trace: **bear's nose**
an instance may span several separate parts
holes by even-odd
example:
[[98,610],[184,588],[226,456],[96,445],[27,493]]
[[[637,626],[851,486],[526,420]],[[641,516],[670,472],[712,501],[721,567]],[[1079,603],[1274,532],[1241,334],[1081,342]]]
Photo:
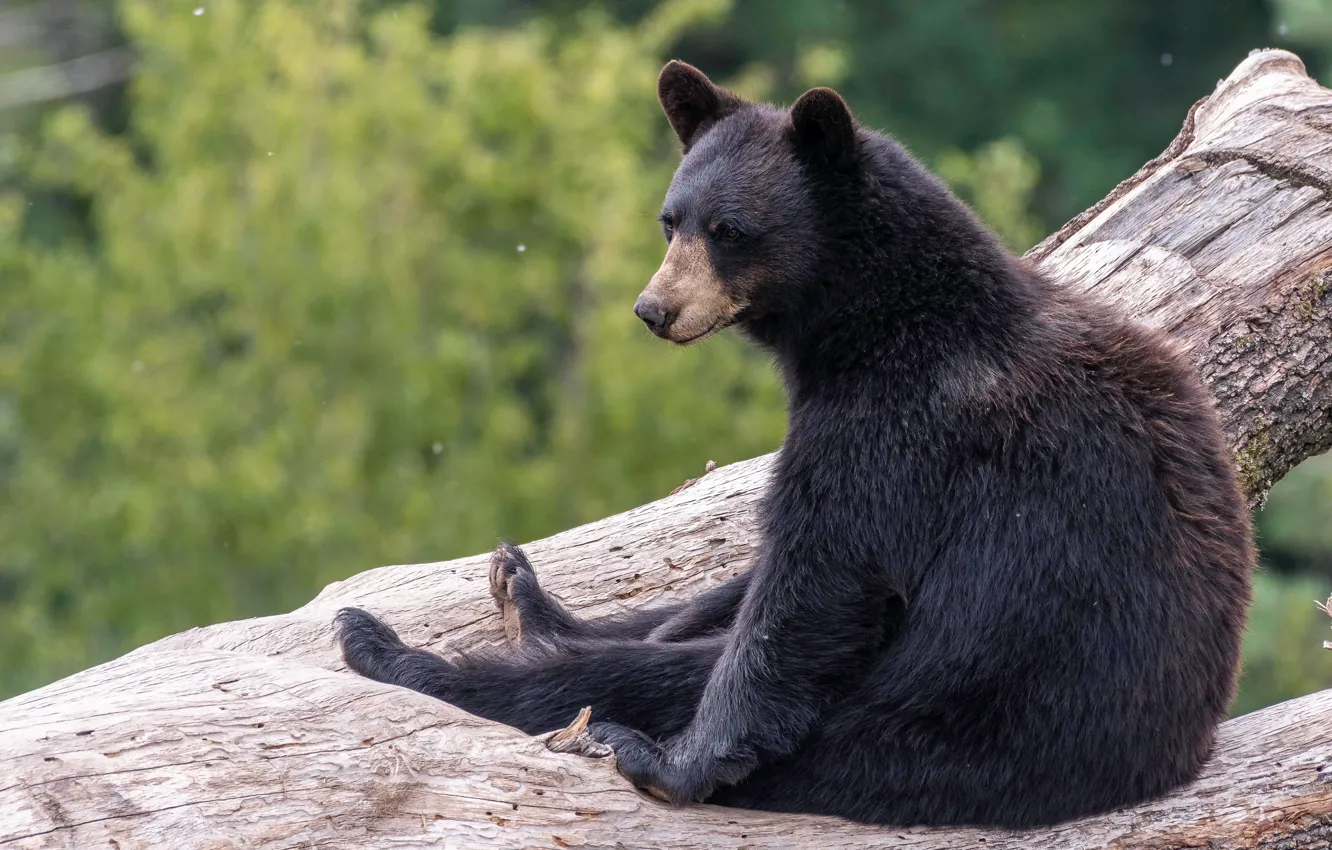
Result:
[[676,317],[676,312],[665,309],[658,301],[640,296],[635,305],[634,312],[647,326],[650,331],[662,338]]

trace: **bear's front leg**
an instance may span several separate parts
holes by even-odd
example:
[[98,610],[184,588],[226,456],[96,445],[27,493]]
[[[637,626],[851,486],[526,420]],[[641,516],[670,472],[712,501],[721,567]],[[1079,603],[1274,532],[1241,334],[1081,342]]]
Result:
[[692,799],[681,799],[662,786],[667,785],[663,776],[666,767],[661,748],[650,738],[642,732],[611,722],[591,723],[587,729],[588,735],[594,740],[610,747],[616,758],[618,771],[637,787],[664,801],[679,804],[692,802]]
[[885,648],[884,635],[892,633],[903,609],[889,603],[893,596],[882,586],[879,573],[847,558],[830,557],[825,549],[788,533],[793,524],[768,540],[718,662],[712,669],[695,714],[679,734],[655,740],[638,731],[608,722],[589,727],[590,736],[614,750],[619,770],[639,788],[677,805],[705,800],[722,787],[740,782],[763,764],[793,753],[818,723],[826,708],[857,688]]

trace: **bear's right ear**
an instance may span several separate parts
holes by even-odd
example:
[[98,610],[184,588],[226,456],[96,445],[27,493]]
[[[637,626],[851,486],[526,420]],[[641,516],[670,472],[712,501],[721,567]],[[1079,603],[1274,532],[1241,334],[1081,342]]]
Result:
[[845,167],[854,161],[857,147],[855,122],[844,100],[832,89],[822,87],[809,90],[796,101],[791,108],[793,139],[797,150],[807,161],[836,168]]
[[743,104],[740,98],[711,82],[703,72],[684,62],[672,59],[660,72],[658,83],[658,97],[664,112],[687,152],[702,134],[718,121],[738,110]]

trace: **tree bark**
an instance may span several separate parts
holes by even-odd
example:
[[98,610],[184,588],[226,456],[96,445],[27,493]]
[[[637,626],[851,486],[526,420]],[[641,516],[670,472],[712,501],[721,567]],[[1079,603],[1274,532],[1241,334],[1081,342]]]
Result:
[[[499,642],[504,634],[488,590],[485,556],[442,563],[378,568],[333,585],[293,613],[190,630],[0,705],[0,847],[608,847],[857,847],[889,843],[917,848],[1330,847],[1332,839],[1332,690],[1312,695],[1225,723],[1205,776],[1170,797],[1130,809],[1033,832],[880,828],[815,817],[768,814],[701,806],[673,809],[637,792],[615,772],[613,761],[551,752],[544,742],[411,692],[347,674],[331,642],[330,618],[339,606],[354,603],[382,614],[408,642],[443,650]],[[1121,303],[1187,346],[1217,397],[1250,499],[1260,505],[1269,487],[1301,459],[1332,447],[1332,97],[1310,79],[1298,58],[1281,50],[1254,53],[1191,110],[1179,136],[1163,154],[1028,254],[1048,274]],[[667,499],[528,545],[544,584],[579,614],[594,615],[697,592],[748,567],[756,538],[755,507],[772,462],[765,457],[721,468]]]

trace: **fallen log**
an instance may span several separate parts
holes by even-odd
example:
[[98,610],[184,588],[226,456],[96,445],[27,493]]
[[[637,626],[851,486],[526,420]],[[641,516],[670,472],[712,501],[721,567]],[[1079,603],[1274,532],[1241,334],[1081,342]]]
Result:
[[[190,630],[0,705],[0,847],[618,847],[862,847],[886,843],[915,848],[1332,847],[1332,690],[1314,694],[1227,722],[1204,777],[1163,800],[1037,832],[878,828],[818,817],[765,814],[702,805],[676,810],[635,791],[614,769],[613,761],[554,752],[545,743],[417,694],[347,674],[331,642],[330,619],[339,606],[355,603],[382,614],[410,644],[453,649],[499,642],[504,632],[488,590],[486,557],[382,568],[334,584],[293,613]],[[1187,347],[1217,397],[1250,499],[1259,506],[1272,484],[1303,458],[1332,448],[1332,93],[1310,80],[1297,56],[1281,51],[1255,52],[1191,110],[1175,142],[1102,201],[1030,251],[1029,259],[1057,278],[1125,305],[1142,320],[1166,329]],[[720,468],[658,502],[527,545],[546,586],[580,614],[593,615],[695,593],[746,568],[754,552],[756,503],[771,463],[767,457]]]

